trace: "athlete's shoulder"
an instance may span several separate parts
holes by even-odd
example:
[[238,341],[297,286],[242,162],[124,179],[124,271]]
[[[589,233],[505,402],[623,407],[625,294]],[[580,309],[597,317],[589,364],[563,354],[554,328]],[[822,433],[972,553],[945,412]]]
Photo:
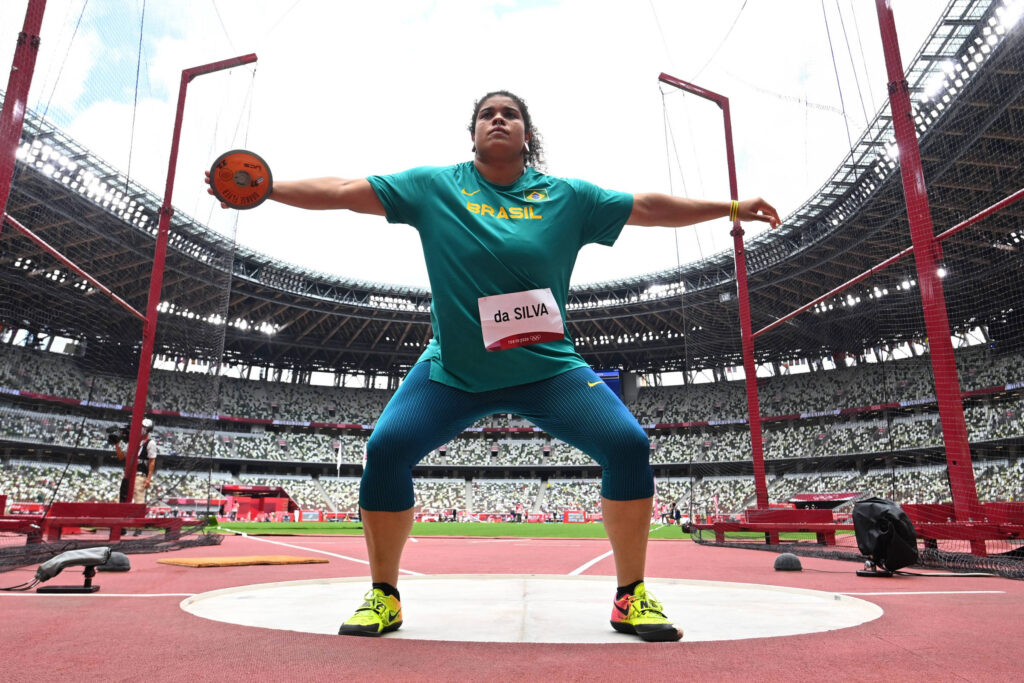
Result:
[[559,194],[567,197],[580,198],[581,195],[585,195],[596,187],[591,183],[580,179],[549,175],[537,172],[537,183],[545,185],[552,190],[552,197],[556,189]]
[[461,172],[460,167],[464,164],[454,164],[445,166],[423,166],[415,167],[405,170],[401,174],[411,177],[415,177],[421,180],[440,180],[449,179]]
[[579,190],[580,188],[595,187],[594,183],[583,179],[570,177],[552,176],[547,176],[555,182],[565,185],[574,189],[575,190]]
[[611,199],[618,201],[624,198],[632,199],[632,194],[606,188],[590,181],[576,178],[564,178],[556,178],[563,186],[577,198],[583,201],[590,202],[595,201],[602,202]]

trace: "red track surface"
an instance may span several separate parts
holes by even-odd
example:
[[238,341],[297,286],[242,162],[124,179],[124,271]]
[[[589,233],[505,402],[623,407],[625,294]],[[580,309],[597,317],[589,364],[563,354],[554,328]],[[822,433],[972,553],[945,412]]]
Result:
[[[861,596],[886,610],[881,618],[854,628],[802,636],[702,643],[595,645],[463,643],[334,637],[237,626],[198,618],[178,608],[183,596],[136,597],[143,594],[196,593],[239,585],[367,574],[366,565],[330,557],[330,564],[197,569],[156,564],[164,555],[131,555],[131,573],[97,575],[100,594],[81,596],[46,596],[0,593],[1,681],[226,681],[258,675],[261,680],[618,680],[831,680],[970,681],[1020,680],[1019,656],[1024,640],[1024,582],[993,578],[955,577],[858,578],[855,563],[802,558],[804,572],[774,572],[773,553],[705,547],[682,541],[651,541],[647,576],[770,584],[846,593],[893,592],[897,595]],[[610,549],[606,541],[593,539],[477,539],[424,537],[407,545],[402,568],[428,574],[567,574]],[[234,536],[220,546],[183,550],[175,556],[228,556],[269,554],[322,555]],[[267,537],[271,539],[357,558],[366,558],[362,537]],[[12,585],[29,579],[35,567],[0,574],[0,585]],[[613,575],[610,556],[586,570],[587,575]],[[668,613],[686,629],[686,604],[671,604]],[[70,584],[81,580],[78,572],[67,570],[50,583]],[[912,595],[921,591],[957,591],[950,594]],[[1003,591],[999,594],[967,594],[962,591]],[[609,578],[609,600],[615,583]]]

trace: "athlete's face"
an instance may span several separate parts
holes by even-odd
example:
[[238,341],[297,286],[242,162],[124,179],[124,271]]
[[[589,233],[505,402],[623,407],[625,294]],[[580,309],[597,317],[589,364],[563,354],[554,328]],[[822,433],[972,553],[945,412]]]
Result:
[[505,96],[494,96],[484,101],[480,106],[476,117],[473,141],[479,156],[491,158],[500,157],[520,157],[529,139],[521,112],[514,100]]

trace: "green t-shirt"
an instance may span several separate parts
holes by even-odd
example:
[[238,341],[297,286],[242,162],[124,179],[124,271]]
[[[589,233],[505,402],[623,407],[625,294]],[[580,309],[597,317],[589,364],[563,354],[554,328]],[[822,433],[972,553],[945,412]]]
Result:
[[478,298],[550,287],[564,323],[570,276],[580,249],[587,243],[613,245],[632,210],[633,195],[605,190],[584,181],[551,177],[530,168],[511,186],[497,186],[482,178],[472,161],[446,167],[419,167],[397,174],[367,178],[385,208],[388,222],[410,224],[419,231],[432,292],[431,318],[433,337],[420,360],[431,360],[431,379],[467,391],[478,392],[539,381],[587,364],[575,349],[566,327],[562,339],[497,351],[487,351],[483,342]]

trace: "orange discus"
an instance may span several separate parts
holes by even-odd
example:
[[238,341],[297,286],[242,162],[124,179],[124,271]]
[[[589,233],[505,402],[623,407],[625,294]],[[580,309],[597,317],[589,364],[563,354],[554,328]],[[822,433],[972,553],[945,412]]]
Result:
[[269,167],[261,157],[250,151],[238,149],[224,153],[214,162],[210,170],[210,182],[214,195],[222,202],[233,208],[242,210],[257,207],[268,198],[272,190],[272,175]]

